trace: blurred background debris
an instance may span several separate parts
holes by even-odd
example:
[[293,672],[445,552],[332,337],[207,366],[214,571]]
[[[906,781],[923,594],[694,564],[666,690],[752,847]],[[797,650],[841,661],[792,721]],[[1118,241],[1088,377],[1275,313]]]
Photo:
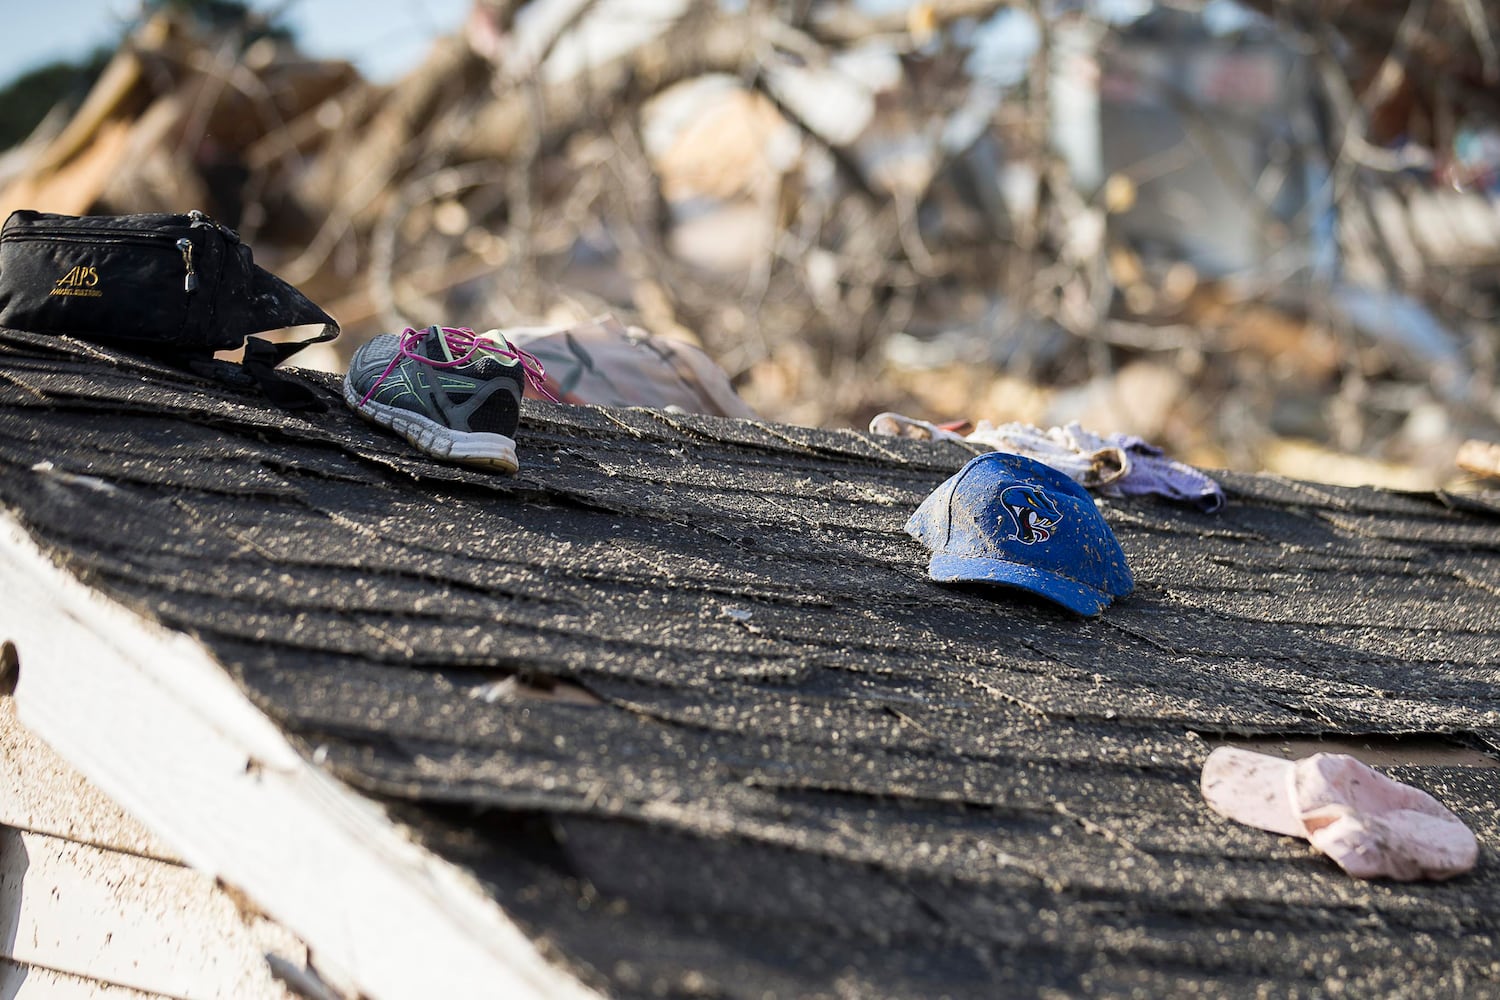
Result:
[[474,0],[461,24],[424,40],[426,56],[395,79],[372,81],[351,62],[303,55],[292,19],[296,3],[150,2],[119,22],[119,43],[91,57],[34,68],[10,82],[0,102],[0,208],[103,213],[202,208],[242,232],[263,264],[299,286],[342,321],[347,334],[310,363],[338,372],[363,338],[412,323],[496,327],[582,324],[598,315],[703,349],[757,414],[776,421],[861,428],[883,410],[936,421],[1020,421],[1140,435],[1190,463],[1402,488],[1461,488],[1480,474],[1456,461],[1464,441],[1500,441],[1495,369],[1500,282],[1500,12],[1474,0],[1378,0],[1329,6],[1317,0],[1055,0]]

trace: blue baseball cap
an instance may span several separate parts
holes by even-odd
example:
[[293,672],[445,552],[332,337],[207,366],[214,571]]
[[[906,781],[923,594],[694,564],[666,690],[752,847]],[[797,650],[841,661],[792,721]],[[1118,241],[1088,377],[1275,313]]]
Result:
[[1016,587],[1041,595],[1083,615],[1097,615],[1116,598],[1132,592],[1134,580],[1118,540],[1086,490],[1063,473],[1030,458],[1000,451],[979,455],[929,495],[907,522],[906,531],[933,551],[928,575],[940,582],[977,581]]

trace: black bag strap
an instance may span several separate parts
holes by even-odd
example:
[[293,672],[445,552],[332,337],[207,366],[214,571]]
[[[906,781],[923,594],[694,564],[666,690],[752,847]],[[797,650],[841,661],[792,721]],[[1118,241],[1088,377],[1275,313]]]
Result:
[[337,333],[336,323],[332,334],[328,333],[326,327],[324,334],[303,341],[276,343],[254,336],[246,338],[242,364],[245,371],[273,403],[282,409],[312,412],[326,412],[327,406],[324,400],[306,384],[274,370],[285,360],[308,345],[332,339]]
[[259,329],[296,326],[320,323],[324,326],[318,335],[299,341],[274,342],[253,336],[246,336],[243,358],[243,368],[274,404],[283,409],[325,413],[327,406],[323,399],[306,384],[274,371],[276,367],[307,346],[332,340],[339,335],[340,327],[335,320],[293,286],[255,264],[252,281],[253,315]]

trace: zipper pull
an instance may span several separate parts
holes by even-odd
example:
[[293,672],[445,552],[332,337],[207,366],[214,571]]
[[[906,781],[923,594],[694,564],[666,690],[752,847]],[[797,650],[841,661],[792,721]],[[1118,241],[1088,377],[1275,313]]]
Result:
[[181,253],[185,267],[184,292],[191,293],[197,290],[198,284],[198,278],[195,271],[192,257],[193,251],[192,241],[186,238],[179,238],[175,243]]

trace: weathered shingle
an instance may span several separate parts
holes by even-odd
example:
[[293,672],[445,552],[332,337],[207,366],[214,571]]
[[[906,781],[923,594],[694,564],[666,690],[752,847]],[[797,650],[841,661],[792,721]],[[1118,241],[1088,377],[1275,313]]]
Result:
[[[198,637],[262,709],[338,777],[382,800],[432,848],[468,867],[560,960],[612,994],[925,996],[1250,994],[1263,981],[1288,995],[1500,996],[1497,770],[1454,764],[1392,767],[1454,808],[1480,835],[1481,868],[1444,886],[1355,882],[1302,844],[1221,821],[1199,799],[1196,776],[1213,741],[1224,734],[1362,734],[1495,752],[1500,739],[1500,520],[1432,498],[1226,474],[1229,508],[1214,516],[1144,498],[1100,502],[1131,562],[1139,587],[1098,619],[1083,620],[1036,599],[928,582],[924,551],[901,530],[912,508],[970,455],[962,447],[657,412],[527,404],[519,441],[523,470],[512,478],[440,465],[354,417],[323,375],[330,412],[303,418],[159,365],[15,333],[0,333],[0,501],[69,569],[145,614]],[[534,697],[488,699],[495,679],[580,684],[598,704]]]

